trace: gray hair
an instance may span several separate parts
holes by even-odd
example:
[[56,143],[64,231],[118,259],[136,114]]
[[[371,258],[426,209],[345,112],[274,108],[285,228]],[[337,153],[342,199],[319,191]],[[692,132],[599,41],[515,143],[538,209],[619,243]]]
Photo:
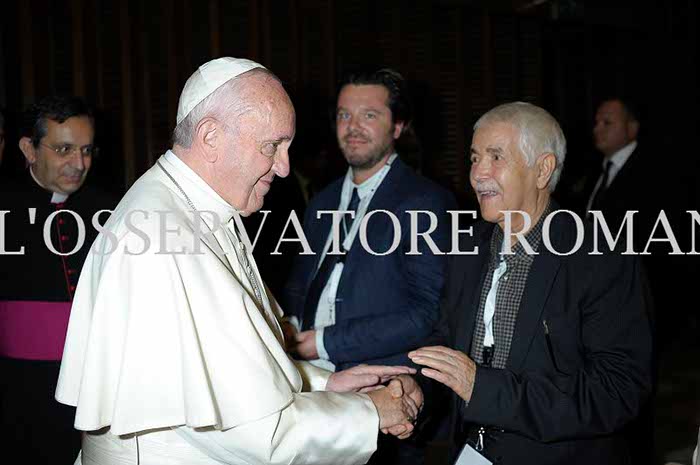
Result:
[[[193,142],[197,126],[204,118],[211,117],[221,120],[228,119],[232,117],[236,118],[245,113],[255,108],[254,102],[244,93],[245,83],[244,77],[260,74],[268,75],[278,81],[280,80],[271,72],[262,68],[255,68],[229,80],[200,102],[175,128],[172,135],[172,143],[189,149]],[[229,126],[236,131],[236,126]]]
[[558,123],[551,114],[542,108],[526,102],[513,102],[497,106],[480,117],[474,126],[475,130],[484,125],[496,123],[506,123],[511,125],[519,131],[519,148],[523,155],[527,166],[532,167],[539,156],[545,153],[553,153],[556,158],[556,166],[549,183],[549,190],[553,192],[561,176],[566,154],[566,139]]

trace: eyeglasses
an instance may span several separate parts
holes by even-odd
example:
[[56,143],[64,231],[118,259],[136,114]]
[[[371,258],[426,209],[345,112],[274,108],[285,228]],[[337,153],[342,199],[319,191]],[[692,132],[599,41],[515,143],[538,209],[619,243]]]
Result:
[[49,149],[53,151],[62,157],[67,157],[78,151],[85,157],[91,157],[96,156],[99,152],[99,148],[92,145],[88,145],[80,147],[70,144],[65,144],[58,147],[55,147],[44,143],[40,143],[40,145]]

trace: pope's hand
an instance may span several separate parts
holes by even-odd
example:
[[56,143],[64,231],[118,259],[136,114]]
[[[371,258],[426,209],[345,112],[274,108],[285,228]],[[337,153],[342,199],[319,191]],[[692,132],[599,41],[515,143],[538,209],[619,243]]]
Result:
[[468,402],[471,398],[476,374],[476,366],[475,362],[462,352],[441,346],[433,346],[431,347],[425,347],[412,351],[408,355],[414,363],[430,367],[421,369],[422,374],[439,382],[447,386],[464,400]]
[[[391,383],[400,383],[399,387],[394,384],[389,385],[392,395],[397,398],[403,395],[407,404],[411,411],[413,419],[412,423],[414,423],[423,407],[423,391],[413,377],[406,375],[400,375]],[[413,431],[413,428],[406,428],[406,425],[398,425],[391,428],[383,428],[382,433],[387,434],[391,434],[400,439],[405,439],[409,437]]]
[[404,395],[401,384],[398,380],[392,380],[388,387],[372,391],[368,393],[376,408],[380,418],[379,427],[383,432],[390,431],[402,431],[401,436],[408,437],[412,432],[414,427],[413,423],[417,414]]
[[416,370],[412,368],[400,366],[359,365],[348,369],[333,373],[329,378],[326,387],[326,391],[341,392],[368,392],[372,390],[383,388],[382,384],[400,375],[414,374]]
[[[403,395],[410,408],[415,420],[422,409],[424,402],[424,398],[422,390],[413,377],[408,375],[401,375],[396,378],[397,382],[401,383],[401,389],[392,389],[392,394],[396,397]],[[395,436],[399,439],[407,439],[411,434],[413,430],[407,430],[403,425],[399,425],[392,428],[386,428],[381,431],[386,434],[391,434]]]
[[422,409],[424,402],[424,398],[422,390],[414,378],[408,375],[401,375],[396,378],[401,383],[404,396],[406,396],[407,400],[416,412],[415,418]]

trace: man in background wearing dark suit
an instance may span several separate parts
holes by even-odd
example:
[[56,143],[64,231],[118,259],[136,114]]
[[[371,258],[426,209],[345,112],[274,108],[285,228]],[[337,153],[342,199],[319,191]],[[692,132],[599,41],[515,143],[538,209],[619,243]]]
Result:
[[[597,109],[593,131],[594,146],[604,156],[598,177],[592,177],[586,190],[589,194],[586,210],[587,218],[591,219],[591,211],[600,211],[612,234],[616,235],[628,215],[627,226],[632,227],[634,252],[646,254],[641,258],[645,268],[646,290],[653,319],[656,352],[668,350],[672,342],[694,337],[685,333],[690,314],[694,313],[695,306],[689,303],[695,300],[688,290],[692,288],[697,266],[690,257],[669,254],[673,251],[667,242],[649,242],[650,237],[664,237],[663,228],[657,222],[662,210],[667,218],[682,249],[687,251],[688,237],[688,216],[685,211],[698,209],[689,200],[688,188],[681,173],[666,174],[658,149],[654,149],[644,136],[648,134],[647,125],[643,125],[643,115],[637,103],[631,98],[615,95],[603,99]],[[633,462],[642,465],[652,463],[654,455],[653,397],[639,418],[629,429],[630,442],[638,444],[634,451]],[[680,158],[674,154],[675,162],[680,162]]]
[[[299,255],[286,288],[285,309],[298,327],[293,350],[301,358],[332,370],[339,370],[359,364],[409,364],[407,352],[422,345],[428,338],[439,319],[439,299],[445,276],[446,258],[444,253],[449,251],[450,215],[446,212],[456,208],[453,195],[413,172],[395,153],[394,143],[411,121],[411,109],[403,78],[392,69],[348,75],[340,86],[336,115],[336,130],[339,145],[349,166],[346,175],[332,183],[311,200],[305,215],[304,232],[315,255]],[[385,464],[423,464],[422,447],[389,439],[381,443],[370,463]],[[352,211],[354,215],[345,215],[340,224],[340,254],[333,252],[332,216],[320,212],[329,210]],[[420,238],[412,245],[411,224],[420,233],[432,230],[430,237]],[[360,228],[363,218],[368,220],[366,232],[367,244],[362,244]],[[387,212],[392,213],[399,222],[395,225]],[[412,217],[407,211],[421,211]],[[435,225],[427,212],[434,213]]]
[[600,104],[596,113],[593,134],[595,147],[603,154],[602,166],[598,178],[591,178],[596,182],[586,190],[590,193],[586,207],[587,215],[592,210],[599,210],[603,212],[609,225],[618,229],[627,211],[633,209],[648,209],[647,198],[643,194],[650,186],[640,185],[640,181],[647,179],[648,164],[637,140],[640,128],[639,116],[632,104],[616,97],[604,101]]
[[651,334],[643,300],[638,258],[604,250],[601,255],[590,255],[592,238],[590,229],[579,228],[567,212],[548,216],[559,208],[550,196],[559,179],[566,152],[566,140],[556,120],[547,111],[530,104],[519,102],[497,106],[477,121],[471,147],[471,184],[476,192],[483,220],[474,226],[472,238],[464,234],[460,250],[475,250],[477,255],[451,257],[442,305],[450,347],[427,346],[409,354],[415,363],[426,366],[421,372],[454,390],[451,412],[453,421],[452,452],[482,456],[499,465],[549,464],[614,465],[629,463],[629,452],[620,432],[638,413],[651,388]]

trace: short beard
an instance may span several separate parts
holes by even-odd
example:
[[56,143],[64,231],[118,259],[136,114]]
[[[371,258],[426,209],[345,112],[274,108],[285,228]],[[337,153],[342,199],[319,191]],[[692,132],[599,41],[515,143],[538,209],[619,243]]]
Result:
[[361,171],[368,170],[374,167],[381,162],[384,157],[388,155],[389,150],[391,146],[391,142],[368,154],[366,157],[361,160],[357,160],[352,157],[352,154],[344,153],[345,158],[350,166],[354,169]]

